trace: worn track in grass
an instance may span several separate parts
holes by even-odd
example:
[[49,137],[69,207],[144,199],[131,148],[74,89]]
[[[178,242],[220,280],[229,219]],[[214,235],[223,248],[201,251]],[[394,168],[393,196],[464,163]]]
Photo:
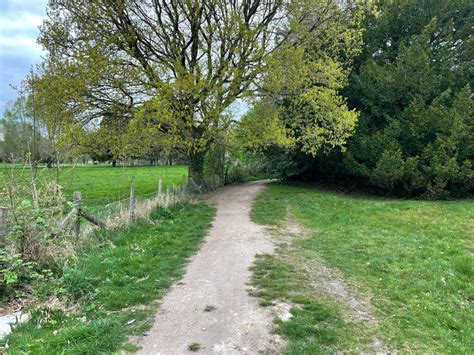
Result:
[[251,275],[249,268],[253,262],[256,254],[273,252],[274,246],[264,228],[251,221],[249,215],[252,202],[264,186],[264,182],[254,182],[246,184],[226,187],[210,195],[210,199],[217,204],[218,210],[215,220],[202,248],[191,260],[183,280],[174,286],[164,299],[156,315],[155,323],[149,333],[138,343],[142,348],[139,353],[144,354],[181,354],[190,352],[189,348],[202,353],[212,353],[233,354],[237,353],[256,354],[278,347],[279,339],[272,334],[273,318],[270,310],[258,306],[258,300],[248,295],[248,283]]

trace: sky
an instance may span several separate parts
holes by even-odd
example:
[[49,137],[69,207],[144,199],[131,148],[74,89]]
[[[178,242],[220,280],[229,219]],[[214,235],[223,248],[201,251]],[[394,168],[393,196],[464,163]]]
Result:
[[10,85],[19,86],[28,73],[32,66],[41,62],[41,57],[43,53],[41,46],[35,42],[39,34],[38,26],[42,24],[43,19],[45,15],[47,0],[0,0],[0,116],[2,116],[5,106],[8,101],[13,100],[17,97],[17,92],[12,89]]

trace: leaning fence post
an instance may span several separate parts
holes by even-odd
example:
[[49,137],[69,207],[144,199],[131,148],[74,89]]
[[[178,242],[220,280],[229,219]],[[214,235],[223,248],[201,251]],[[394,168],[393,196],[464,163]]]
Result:
[[133,218],[134,214],[134,196],[135,188],[133,182],[130,187],[130,202],[129,213],[131,218]]
[[183,175],[182,180],[182,193],[185,194],[186,190],[186,175]]
[[2,242],[7,231],[7,224],[8,208],[6,207],[0,207],[0,242]]
[[76,212],[76,218],[74,224],[74,233],[77,238],[79,238],[80,234],[80,221],[81,201],[81,192],[77,191],[73,193],[73,203],[74,209]]

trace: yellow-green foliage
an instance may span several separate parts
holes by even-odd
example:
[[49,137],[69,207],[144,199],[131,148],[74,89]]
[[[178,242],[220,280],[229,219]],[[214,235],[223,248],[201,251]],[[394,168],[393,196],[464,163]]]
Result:
[[358,116],[357,112],[348,108],[346,101],[339,92],[347,82],[351,60],[360,50],[362,32],[359,24],[363,16],[364,8],[356,6],[343,9],[335,3],[312,0],[292,3],[293,9],[291,18],[292,34],[282,46],[267,61],[268,71],[264,81],[266,96],[242,121],[241,127],[246,147],[258,149],[270,145],[278,145],[284,148],[297,148],[303,152],[314,156],[323,148],[343,147],[346,141],[354,131]]
[[[38,86],[38,91],[59,93],[56,98],[68,116],[59,121],[78,124],[89,137],[82,141],[73,135],[64,135],[66,142],[87,146],[91,139],[100,139],[106,150],[114,154],[133,155],[146,153],[150,150],[179,150],[189,159],[191,172],[202,176],[202,163],[207,152],[229,122],[223,113],[237,98],[245,95],[266,69],[263,63],[278,41],[276,33],[287,31],[279,21],[287,10],[285,1],[232,2],[221,0],[170,2],[165,0],[147,1],[122,1],[96,0],[92,1],[73,0],[65,2],[53,2],[49,4],[48,18],[42,27],[39,41],[48,52],[47,61],[41,73],[46,85]],[[104,125],[109,134],[95,136],[89,133]],[[107,124],[107,119],[124,122],[118,126]]]

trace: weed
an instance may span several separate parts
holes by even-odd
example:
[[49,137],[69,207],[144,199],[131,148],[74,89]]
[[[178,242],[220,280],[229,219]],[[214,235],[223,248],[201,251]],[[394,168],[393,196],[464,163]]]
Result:
[[217,309],[216,308],[216,307],[212,305],[208,305],[204,308],[204,312],[211,312]]
[[201,349],[201,345],[198,343],[193,343],[189,345],[188,348],[189,351],[196,352],[200,350]]
[[[65,300],[76,307],[72,312],[44,310],[36,312],[30,321],[16,327],[11,335],[2,342],[8,342],[10,353],[109,353],[119,350],[129,335],[139,335],[151,327],[157,299],[161,299],[167,292],[172,284],[182,276],[187,259],[199,249],[202,240],[211,224],[215,209],[202,203],[176,206],[169,211],[157,209],[150,215],[155,223],[140,222],[125,229],[120,229],[111,233],[103,231],[96,235],[95,242],[85,246],[75,263],[67,267],[63,277],[48,289],[62,289]],[[99,240],[101,247],[96,247]]]

